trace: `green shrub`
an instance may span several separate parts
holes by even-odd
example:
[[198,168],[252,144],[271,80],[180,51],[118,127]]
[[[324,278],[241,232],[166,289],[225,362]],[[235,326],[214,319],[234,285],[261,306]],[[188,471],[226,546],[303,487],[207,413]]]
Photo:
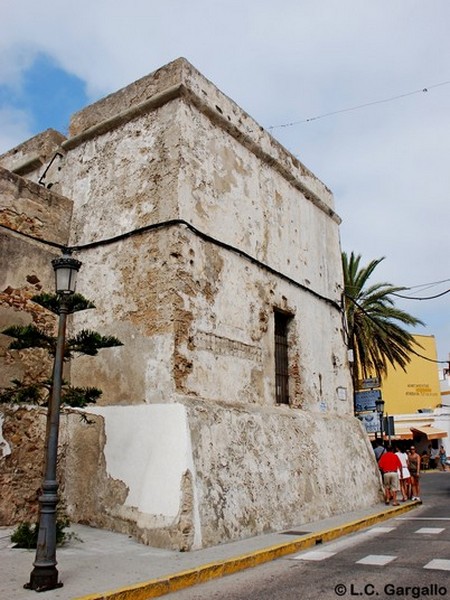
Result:
[[[14,548],[36,549],[38,536],[39,526],[38,522],[32,525],[28,522],[20,523],[11,536],[11,542],[15,544]],[[62,545],[72,536],[64,531],[71,523],[66,519],[56,521],[56,545]]]

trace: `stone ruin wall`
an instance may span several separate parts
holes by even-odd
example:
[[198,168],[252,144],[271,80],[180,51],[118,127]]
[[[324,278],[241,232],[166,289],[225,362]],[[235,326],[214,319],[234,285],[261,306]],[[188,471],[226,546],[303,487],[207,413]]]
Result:
[[[91,327],[120,338],[125,346],[105,351],[93,360],[81,356],[71,367],[76,385],[95,383],[105,391],[97,409],[90,410],[95,426],[87,430],[72,416],[66,419],[62,434],[70,451],[64,454],[65,499],[69,515],[78,521],[131,533],[146,543],[186,550],[299,524],[376,502],[379,490],[376,467],[361,426],[352,416],[350,382],[340,314],[335,308],[178,223],[112,244],[82,251],[79,291],[94,301],[98,309],[74,315],[75,327]],[[305,167],[286,153],[253,121],[183,61],[177,62],[74,116],[69,140],[59,140],[61,153],[46,171],[45,184],[75,202],[69,240],[73,245],[91,242],[171,219],[183,219],[204,233],[243,251],[324,296],[339,300],[341,273],[337,219],[329,192]],[[274,406],[273,308],[281,308],[293,315],[291,366],[292,408]],[[36,182],[51,159],[49,147],[30,143],[4,160]],[[170,511],[158,510],[162,500],[142,483],[142,474],[159,472],[170,456],[170,497],[176,501]],[[185,441],[182,447],[162,452],[165,441],[154,425],[165,414],[163,433]],[[138,456],[122,450],[145,424]],[[345,455],[357,456],[353,471],[335,461],[335,446]],[[87,478],[79,477],[80,455],[90,456]],[[131,97],[138,107],[130,120],[122,110]],[[337,400],[337,387],[347,388],[347,400]],[[125,469],[131,459],[138,462],[134,473]],[[122,431],[113,424],[126,418],[129,422]],[[56,136],[45,133],[43,143]]]
[[[24,325],[33,324],[51,335],[56,332],[56,324],[53,315],[32,301],[32,296],[54,288],[54,277],[50,261],[60,254],[59,249],[39,243],[39,239],[49,240],[55,244],[67,244],[72,207],[72,203],[69,199],[59,196],[0,167],[0,224],[4,226],[0,232],[1,267],[0,272],[0,327],[3,329],[11,325]],[[38,349],[34,350],[11,351],[7,348],[12,339],[5,336],[0,336],[0,356],[2,367],[0,374],[0,384],[5,387],[13,378],[24,379],[30,382],[51,370],[52,363],[45,352]]]
[[[102,119],[111,120],[115,111],[122,115],[125,95],[139,106],[156,92],[152,76],[75,115],[71,129],[78,143],[68,140],[70,150],[59,166],[58,178],[52,188],[75,200],[72,234],[72,243],[85,243],[114,236],[154,223],[181,218],[217,239],[243,251],[326,296],[340,300],[340,261],[338,231],[330,193],[299,163],[289,165],[293,176],[321,194],[320,210],[300,193],[284,175],[266,164],[254,149],[255,139],[242,143],[216,122],[217,118],[234,121],[251,132],[257,129],[256,124],[210,84],[201,79],[201,89],[208,102],[201,106],[188,95],[177,97],[131,120],[122,119],[109,128],[102,125]],[[125,344],[135,336],[152,338],[164,355],[174,346],[176,368],[175,379],[187,376],[192,362],[185,347],[198,342],[188,340],[196,330],[236,344],[251,345],[258,319],[270,320],[273,307],[299,303],[286,298],[299,293],[274,294],[276,277],[266,277],[249,264],[241,270],[239,260],[229,260],[228,254],[211,243],[199,242],[194,234],[180,227],[164,234],[153,232],[120,244],[120,255],[115,248],[94,250],[104,257],[100,262],[90,260],[88,251],[80,286],[85,284],[100,310],[95,315],[86,313],[86,319],[95,318],[104,326],[122,329]],[[317,367],[317,358],[324,354],[304,344],[303,360],[313,360],[328,392],[334,394],[336,366],[346,364],[345,349],[340,336],[322,365]],[[172,78],[159,76],[155,82],[175,85],[178,76],[193,91],[199,88],[199,77],[182,62],[173,69]],[[341,335],[341,324],[328,310],[316,312],[301,312],[307,320],[323,321],[322,332],[332,331],[332,340]],[[145,372],[149,354],[133,342],[128,363],[133,372]],[[229,300],[231,294],[237,303],[241,289],[254,298],[251,306],[232,311]],[[169,399],[172,388],[169,376],[160,365],[158,373],[157,387],[164,379]],[[143,394],[125,393],[126,384],[118,388],[126,394],[118,402],[140,401]],[[318,337],[306,329],[304,318],[299,335],[313,344]],[[259,402],[272,402],[272,390],[267,387]],[[270,137],[258,131],[256,138],[263,146]],[[232,270],[225,279],[221,273],[224,260]],[[176,311],[176,315],[161,307],[161,297]],[[232,395],[244,403],[249,400],[240,390]],[[156,239],[171,240],[169,253]],[[75,374],[83,378],[84,367],[79,361]],[[279,148],[266,149],[279,159]],[[94,127],[99,127],[99,135],[87,135]],[[102,294],[105,287],[115,291],[108,296]],[[225,379],[216,373],[216,386]],[[343,373],[343,385],[348,388],[348,378]]]
[[[54,316],[31,300],[34,295],[53,288],[53,275],[50,262],[59,252],[13,232],[17,231],[59,243],[67,243],[72,204],[70,200],[58,196],[0,167],[0,224],[7,227],[0,230],[1,267],[0,272],[0,331],[12,325],[34,325],[52,335],[56,333]],[[6,405],[0,408],[0,524],[4,525],[35,519],[38,510],[37,499],[42,481],[43,444],[45,432],[45,410],[13,407]],[[5,387],[11,385],[11,380],[16,379],[31,383],[40,378],[50,376],[53,363],[43,349],[14,351],[7,348],[13,339],[0,334],[0,386]]]
[[[281,531],[375,503],[380,500],[376,462],[357,458],[370,457],[367,440],[363,437],[360,425],[350,416],[337,418],[331,415],[317,415],[304,411],[293,411],[285,407],[257,409],[236,405],[233,410],[217,403],[206,410],[201,403],[192,402],[188,410],[195,461],[198,493],[199,519],[202,524],[202,546],[214,545],[221,542],[273,531]],[[336,447],[341,456],[352,456],[352,468],[343,467],[336,458]]]

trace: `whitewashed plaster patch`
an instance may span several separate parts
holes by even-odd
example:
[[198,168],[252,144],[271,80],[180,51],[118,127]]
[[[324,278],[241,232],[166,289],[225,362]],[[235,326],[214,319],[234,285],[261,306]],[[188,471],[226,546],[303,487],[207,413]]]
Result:
[[7,441],[3,438],[3,425],[4,419],[3,415],[0,415],[0,454],[1,454],[0,458],[5,458],[5,457],[10,455],[11,453],[11,448]]
[[[104,451],[108,475],[123,482],[130,489],[124,505],[137,509],[142,514],[157,516],[168,525],[172,524],[179,514],[182,495],[182,477],[188,470],[195,477],[192,456],[192,449],[185,407],[180,404],[159,404],[157,405],[111,406],[90,408],[90,412],[103,416],[105,420],[106,443]],[[199,516],[194,514],[194,523],[199,523]],[[196,527],[196,536],[200,535],[200,528]],[[198,506],[194,498],[194,507]]]

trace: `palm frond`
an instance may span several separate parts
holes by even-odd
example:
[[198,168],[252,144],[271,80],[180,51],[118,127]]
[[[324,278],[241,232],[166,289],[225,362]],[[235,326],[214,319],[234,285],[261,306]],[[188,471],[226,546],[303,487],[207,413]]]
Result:
[[380,377],[385,375],[389,364],[394,367],[398,366],[404,369],[410,361],[415,345],[418,345],[412,334],[406,330],[404,326],[413,327],[424,324],[421,320],[395,306],[394,294],[405,289],[387,282],[369,284],[369,280],[376,268],[384,258],[370,261],[367,266],[361,267],[361,255],[356,255],[352,252],[348,257],[346,253],[342,254],[345,290],[345,306],[349,343],[353,350],[355,359],[353,377],[355,384],[357,379],[375,374]]

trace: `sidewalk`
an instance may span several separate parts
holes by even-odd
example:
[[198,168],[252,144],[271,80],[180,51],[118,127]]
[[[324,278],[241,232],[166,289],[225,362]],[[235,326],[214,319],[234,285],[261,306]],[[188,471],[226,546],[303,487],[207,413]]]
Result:
[[[57,550],[59,578],[65,584],[62,588],[42,593],[41,599],[49,600],[144,600],[161,596],[167,593],[269,561],[359,530],[415,508],[419,502],[406,502],[397,507],[387,507],[382,504],[293,528],[288,531],[254,537],[201,550],[185,553],[153,548],[143,545],[124,535],[73,524],[69,530],[76,535],[67,544]],[[22,588],[29,579],[35,552],[10,548],[10,535],[13,528],[0,528],[0,599],[5,600],[29,600],[35,597],[36,592]]]

